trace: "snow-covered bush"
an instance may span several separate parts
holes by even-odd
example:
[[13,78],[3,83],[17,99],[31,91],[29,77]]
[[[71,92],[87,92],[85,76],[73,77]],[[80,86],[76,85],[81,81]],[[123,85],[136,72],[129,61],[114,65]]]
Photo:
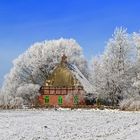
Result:
[[30,105],[34,102],[32,102],[36,97],[37,94],[38,96],[38,90],[41,85],[43,85],[48,76],[56,65],[56,64],[60,62],[61,60],[62,55],[64,54],[67,56],[69,63],[74,64],[75,64],[86,77],[88,77],[88,73],[87,62],[84,57],[83,54],[82,50],[78,43],[75,40],[71,39],[64,39],[62,38],[58,40],[43,41],[45,42],[37,43],[33,44],[27,51],[22,54],[16,59],[13,62],[13,67],[10,71],[5,77],[5,80],[1,90],[0,98],[0,102],[1,106],[8,107],[13,105],[16,100],[17,97],[23,99],[23,104],[27,104]]
[[125,99],[121,101],[119,105],[120,105],[120,109],[123,110],[127,110],[136,111],[140,110],[140,98],[135,99],[133,98],[127,98],[129,99]]
[[16,94],[18,95],[14,95],[20,97],[24,100],[24,105],[26,105],[30,107],[36,105],[38,104],[36,103],[38,103],[36,99],[38,98],[40,86],[35,84],[29,83],[30,84],[26,84],[22,86],[21,85],[18,89],[17,87],[17,91]]

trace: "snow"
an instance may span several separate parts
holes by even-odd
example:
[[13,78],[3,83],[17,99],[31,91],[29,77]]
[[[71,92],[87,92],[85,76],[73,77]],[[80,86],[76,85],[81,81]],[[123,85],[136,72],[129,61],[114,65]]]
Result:
[[0,140],[117,140],[115,139],[124,140],[140,140],[140,112],[125,112],[114,110],[86,110],[82,109],[74,110],[65,109],[53,110],[55,109],[50,110],[44,109],[46,110],[33,110],[0,110]]

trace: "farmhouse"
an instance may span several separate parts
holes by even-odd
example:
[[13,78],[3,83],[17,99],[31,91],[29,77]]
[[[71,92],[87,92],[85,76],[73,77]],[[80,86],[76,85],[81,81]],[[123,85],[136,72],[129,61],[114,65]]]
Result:
[[69,64],[67,61],[67,57],[64,55],[63,55],[60,63],[56,65],[56,66],[53,70],[53,71],[48,78],[44,84],[40,89],[40,92],[39,101],[42,106],[57,106],[68,107],[72,107],[85,104],[85,100],[84,99],[86,94],[91,93],[92,91],[92,87],[90,83],[89,82],[75,65]]

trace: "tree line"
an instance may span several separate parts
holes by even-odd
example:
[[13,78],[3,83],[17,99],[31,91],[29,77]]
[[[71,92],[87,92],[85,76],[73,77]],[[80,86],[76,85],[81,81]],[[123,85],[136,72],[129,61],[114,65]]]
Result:
[[[92,60],[92,64],[88,67],[89,63],[84,56],[82,49],[78,43],[73,39],[66,39],[62,38],[55,40],[45,41],[33,44],[29,49],[13,61],[13,66],[9,73],[5,77],[5,79],[2,87],[0,90],[0,107],[5,108],[23,108],[24,105],[30,106],[35,103],[36,99],[39,94],[39,89],[43,84],[56,65],[56,64],[60,62],[62,54],[65,54],[68,58],[69,63],[76,65],[83,74],[91,83],[93,87],[93,95],[96,95],[97,101],[104,105],[120,106],[121,109],[138,110],[140,109],[140,33],[136,33],[136,32],[129,34],[126,29],[122,28],[116,28],[111,38],[107,41],[106,46],[104,51],[101,55],[95,56]],[[92,96],[93,98],[96,96]],[[93,99],[89,97],[89,99]]]

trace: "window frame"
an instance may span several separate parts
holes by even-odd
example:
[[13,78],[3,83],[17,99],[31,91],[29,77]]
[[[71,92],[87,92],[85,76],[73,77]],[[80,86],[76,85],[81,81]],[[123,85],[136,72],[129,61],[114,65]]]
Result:
[[75,95],[74,98],[74,103],[76,106],[79,102],[79,100],[78,95]]
[[58,105],[62,105],[63,103],[63,97],[62,96],[58,96]]
[[48,104],[49,104],[50,100],[50,96],[45,96],[45,103]]

